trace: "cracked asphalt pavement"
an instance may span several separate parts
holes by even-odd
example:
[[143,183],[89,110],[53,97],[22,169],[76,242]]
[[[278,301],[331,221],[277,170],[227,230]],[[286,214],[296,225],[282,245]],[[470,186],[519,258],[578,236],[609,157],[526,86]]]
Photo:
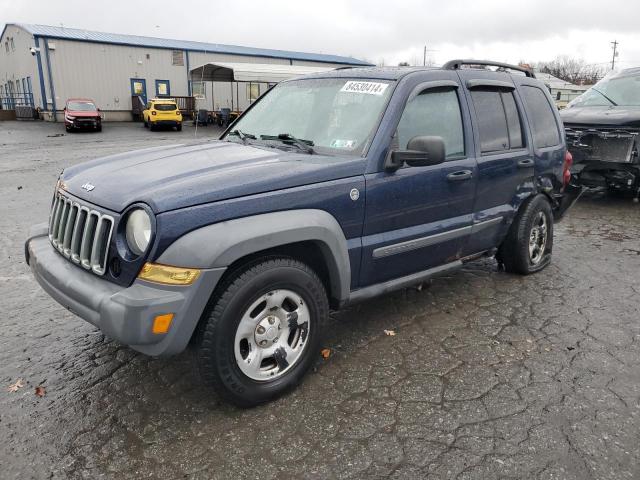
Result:
[[[334,314],[325,344],[333,352],[327,360],[321,358],[297,390],[273,403],[249,410],[240,410],[220,402],[215,393],[200,384],[190,351],[168,360],[145,357],[104,337],[99,331],[59,306],[36,284],[23,260],[23,242],[30,225],[47,219],[55,179],[62,168],[97,156],[158,144],[194,141],[193,127],[180,132],[146,132],[140,124],[105,124],[104,133],[50,136],[64,131],[60,124],[2,122],[0,128],[1,271],[0,389],[0,477],[4,479],[129,478],[211,479],[246,478],[275,479],[300,478],[486,479],[503,478],[562,479],[640,479],[640,204],[593,193],[582,198],[556,228],[553,263],[545,271],[525,278],[500,272],[492,259],[482,260],[423,286],[394,293]],[[25,386],[12,393],[6,387],[22,378]],[[204,127],[198,136],[213,137],[218,131]],[[43,398],[34,394],[36,385],[47,389]]]

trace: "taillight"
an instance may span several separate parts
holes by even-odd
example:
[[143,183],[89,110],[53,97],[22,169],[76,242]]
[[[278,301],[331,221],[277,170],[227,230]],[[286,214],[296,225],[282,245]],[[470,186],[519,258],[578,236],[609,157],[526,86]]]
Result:
[[156,115],[156,111],[154,110],[155,111],[151,111],[152,116],[153,115]]
[[571,174],[570,170],[573,164],[573,158],[571,153],[567,149],[565,156],[563,167],[563,186],[566,187],[570,182],[571,178]]

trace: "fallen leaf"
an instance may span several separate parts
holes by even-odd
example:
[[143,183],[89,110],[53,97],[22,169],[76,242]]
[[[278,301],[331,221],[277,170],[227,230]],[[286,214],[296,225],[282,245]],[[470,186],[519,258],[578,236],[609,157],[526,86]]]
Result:
[[24,384],[22,379],[18,379],[14,384],[9,385],[8,390],[10,392],[15,392],[19,389],[24,387]]
[[397,333],[393,330],[387,330],[385,329],[384,331],[385,335],[390,336],[395,336],[396,334]]
[[39,396],[40,397],[44,397],[46,393],[46,391],[45,387],[41,386],[37,386],[35,389],[35,395]]
[[331,350],[327,348],[325,348],[320,351],[321,355],[325,360],[329,358],[331,354]]

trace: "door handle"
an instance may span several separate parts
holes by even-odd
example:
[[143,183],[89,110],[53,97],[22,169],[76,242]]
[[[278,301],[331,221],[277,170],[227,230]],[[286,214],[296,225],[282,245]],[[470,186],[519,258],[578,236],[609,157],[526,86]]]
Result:
[[528,168],[534,166],[534,160],[532,159],[526,159],[522,160],[519,160],[517,164],[518,168]]
[[470,170],[461,170],[459,171],[453,172],[447,175],[447,180],[452,182],[457,181],[461,181],[468,180],[472,178],[472,171]]

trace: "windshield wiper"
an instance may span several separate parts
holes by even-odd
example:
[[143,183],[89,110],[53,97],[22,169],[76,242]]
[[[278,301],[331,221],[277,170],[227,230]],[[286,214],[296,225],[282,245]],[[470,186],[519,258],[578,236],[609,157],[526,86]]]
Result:
[[283,142],[283,143],[296,145],[299,148],[307,153],[312,154],[316,152],[313,147],[314,143],[312,140],[299,139],[288,133],[284,133],[276,136],[268,135],[262,135],[259,137],[263,140],[279,140]]
[[235,135],[239,137],[243,142],[244,143],[246,143],[246,139],[251,139],[256,140],[257,138],[256,136],[250,133],[245,133],[238,129],[236,129],[232,131],[227,135]]
[[614,106],[618,106],[618,104],[616,103],[601,91],[593,87],[592,88],[592,89],[601,95],[607,100]]

